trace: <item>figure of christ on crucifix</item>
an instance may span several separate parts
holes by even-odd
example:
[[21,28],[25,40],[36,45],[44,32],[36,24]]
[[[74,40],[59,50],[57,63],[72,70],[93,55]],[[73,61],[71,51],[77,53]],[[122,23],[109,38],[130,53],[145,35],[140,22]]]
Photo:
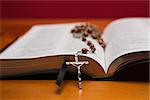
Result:
[[87,61],[79,61],[78,57],[79,53],[82,53],[80,51],[76,53],[75,56],[75,61],[73,62],[66,62],[66,65],[72,65],[77,68],[78,79],[78,83],[79,89],[82,89],[82,84],[81,71],[81,67],[85,64],[89,64],[89,62]]

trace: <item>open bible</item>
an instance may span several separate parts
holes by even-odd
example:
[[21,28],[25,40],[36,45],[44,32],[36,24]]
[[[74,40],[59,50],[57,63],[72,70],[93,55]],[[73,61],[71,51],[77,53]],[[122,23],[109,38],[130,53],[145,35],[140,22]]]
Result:
[[[78,23],[54,24],[48,25],[50,24],[44,25],[36,25],[31,28],[26,34],[22,36],[4,51],[0,55],[0,71],[1,69],[0,77],[9,77],[19,75],[31,74],[36,73],[43,71],[56,72],[57,73],[64,62],[66,57],[68,57],[70,61],[74,61],[74,54],[78,51],[85,47],[88,48],[88,46],[82,41],[78,39],[74,38],[70,32],[72,28],[85,22]],[[79,60],[82,61],[84,60],[89,61],[89,64],[82,66],[81,72],[93,78],[100,78],[112,76],[117,72],[123,70],[124,66],[130,63],[135,62],[149,61],[150,45],[149,30],[150,24],[150,20],[147,18],[125,18],[116,20],[111,23],[104,29],[102,37],[106,43],[106,47],[104,50],[97,42],[97,41],[91,38],[87,37],[91,42],[95,45],[96,49],[95,53],[87,54],[79,54]],[[70,65],[68,67],[70,72],[75,73],[75,68]]]

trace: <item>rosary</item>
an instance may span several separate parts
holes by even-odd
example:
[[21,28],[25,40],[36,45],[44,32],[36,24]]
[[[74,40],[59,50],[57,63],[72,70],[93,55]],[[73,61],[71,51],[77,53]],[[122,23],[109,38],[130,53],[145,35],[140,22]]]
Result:
[[94,39],[97,40],[97,41],[100,45],[101,46],[104,48],[106,47],[106,45],[104,41],[101,37],[102,33],[95,25],[87,23],[84,24],[75,26],[76,27],[72,29],[71,32],[72,33],[74,38],[78,38],[82,40],[84,42],[89,46],[90,50],[89,50],[86,48],[82,48],[82,50],[78,51],[74,56],[74,60],[76,61],[67,61],[69,60],[65,61],[65,62],[61,68],[56,82],[56,83],[59,87],[60,85],[61,84],[66,71],[67,71],[67,65],[71,65],[77,68],[78,79],[78,83],[79,89],[82,89],[82,85],[81,72],[81,67],[85,64],[89,64],[89,62],[87,61],[79,61],[79,57],[78,59],[79,54],[82,54],[95,53],[96,49],[94,45],[91,41],[87,40],[87,37],[91,37],[90,36]]
[[104,41],[101,37],[102,33],[102,31],[98,29],[95,25],[88,23],[86,23],[81,25],[75,26],[75,28],[71,30],[71,32],[73,35],[73,37],[78,38],[82,40],[84,42],[89,46],[90,50],[89,50],[86,48],[82,48],[82,50],[81,50],[83,54],[87,54],[89,51],[89,53],[93,53],[97,50],[96,49],[93,43],[92,42],[87,40],[86,37],[92,36],[91,37],[96,40],[97,40],[97,41],[104,49],[106,46],[106,45]]

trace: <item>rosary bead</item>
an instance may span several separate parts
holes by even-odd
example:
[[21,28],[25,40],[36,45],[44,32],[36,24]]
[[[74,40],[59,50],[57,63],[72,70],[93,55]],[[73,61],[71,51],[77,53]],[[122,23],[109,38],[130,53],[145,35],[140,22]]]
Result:
[[79,26],[82,28],[85,28],[85,25],[83,24]]
[[91,28],[88,28],[87,31],[87,33],[91,34],[93,31]]
[[98,38],[98,42],[100,45],[104,43],[104,41],[101,37],[99,40]]
[[93,43],[91,41],[87,41],[87,45],[89,46]]
[[84,31],[83,36],[87,37],[89,35],[87,34],[89,33],[85,32]]
[[96,48],[93,48],[92,51],[93,54],[96,50]]
[[107,46],[105,45],[107,44],[103,43],[100,45],[104,48]]
[[85,43],[86,39],[83,35],[82,37],[82,41],[84,41]]
[[90,50],[91,49],[95,48],[93,44],[91,44],[90,46]]
[[80,28],[76,30],[76,33],[81,33],[82,30]]
[[82,52],[83,54],[87,54],[87,53],[89,50],[85,48],[82,48]]
[[72,28],[71,33],[75,33],[75,31],[77,30],[73,29]]
[[95,39],[97,39],[97,35],[96,32],[93,32],[92,34],[92,38]]
[[97,33],[97,37],[98,39],[101,38],[101,34],[99,33]]

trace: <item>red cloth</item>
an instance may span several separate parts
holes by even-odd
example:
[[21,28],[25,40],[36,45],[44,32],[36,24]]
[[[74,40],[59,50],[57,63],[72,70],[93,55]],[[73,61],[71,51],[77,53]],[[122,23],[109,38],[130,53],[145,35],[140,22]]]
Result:
[[53,1],[33,1],[17,1],[19,0],[14,1],[10,1],[4,0],[6,1],[1,1],[1,17],[4,18],[110,18],[133,17],[148,17],[149,15],[149,5],[148,1],[142,0],[143,1],[139,0],[135,1],[136,0],[128,1],[124,0],[118,1],[119,0],[113,1],[108,0],[104,1],[105,0],[95,1],[65,1],[61,0]]

